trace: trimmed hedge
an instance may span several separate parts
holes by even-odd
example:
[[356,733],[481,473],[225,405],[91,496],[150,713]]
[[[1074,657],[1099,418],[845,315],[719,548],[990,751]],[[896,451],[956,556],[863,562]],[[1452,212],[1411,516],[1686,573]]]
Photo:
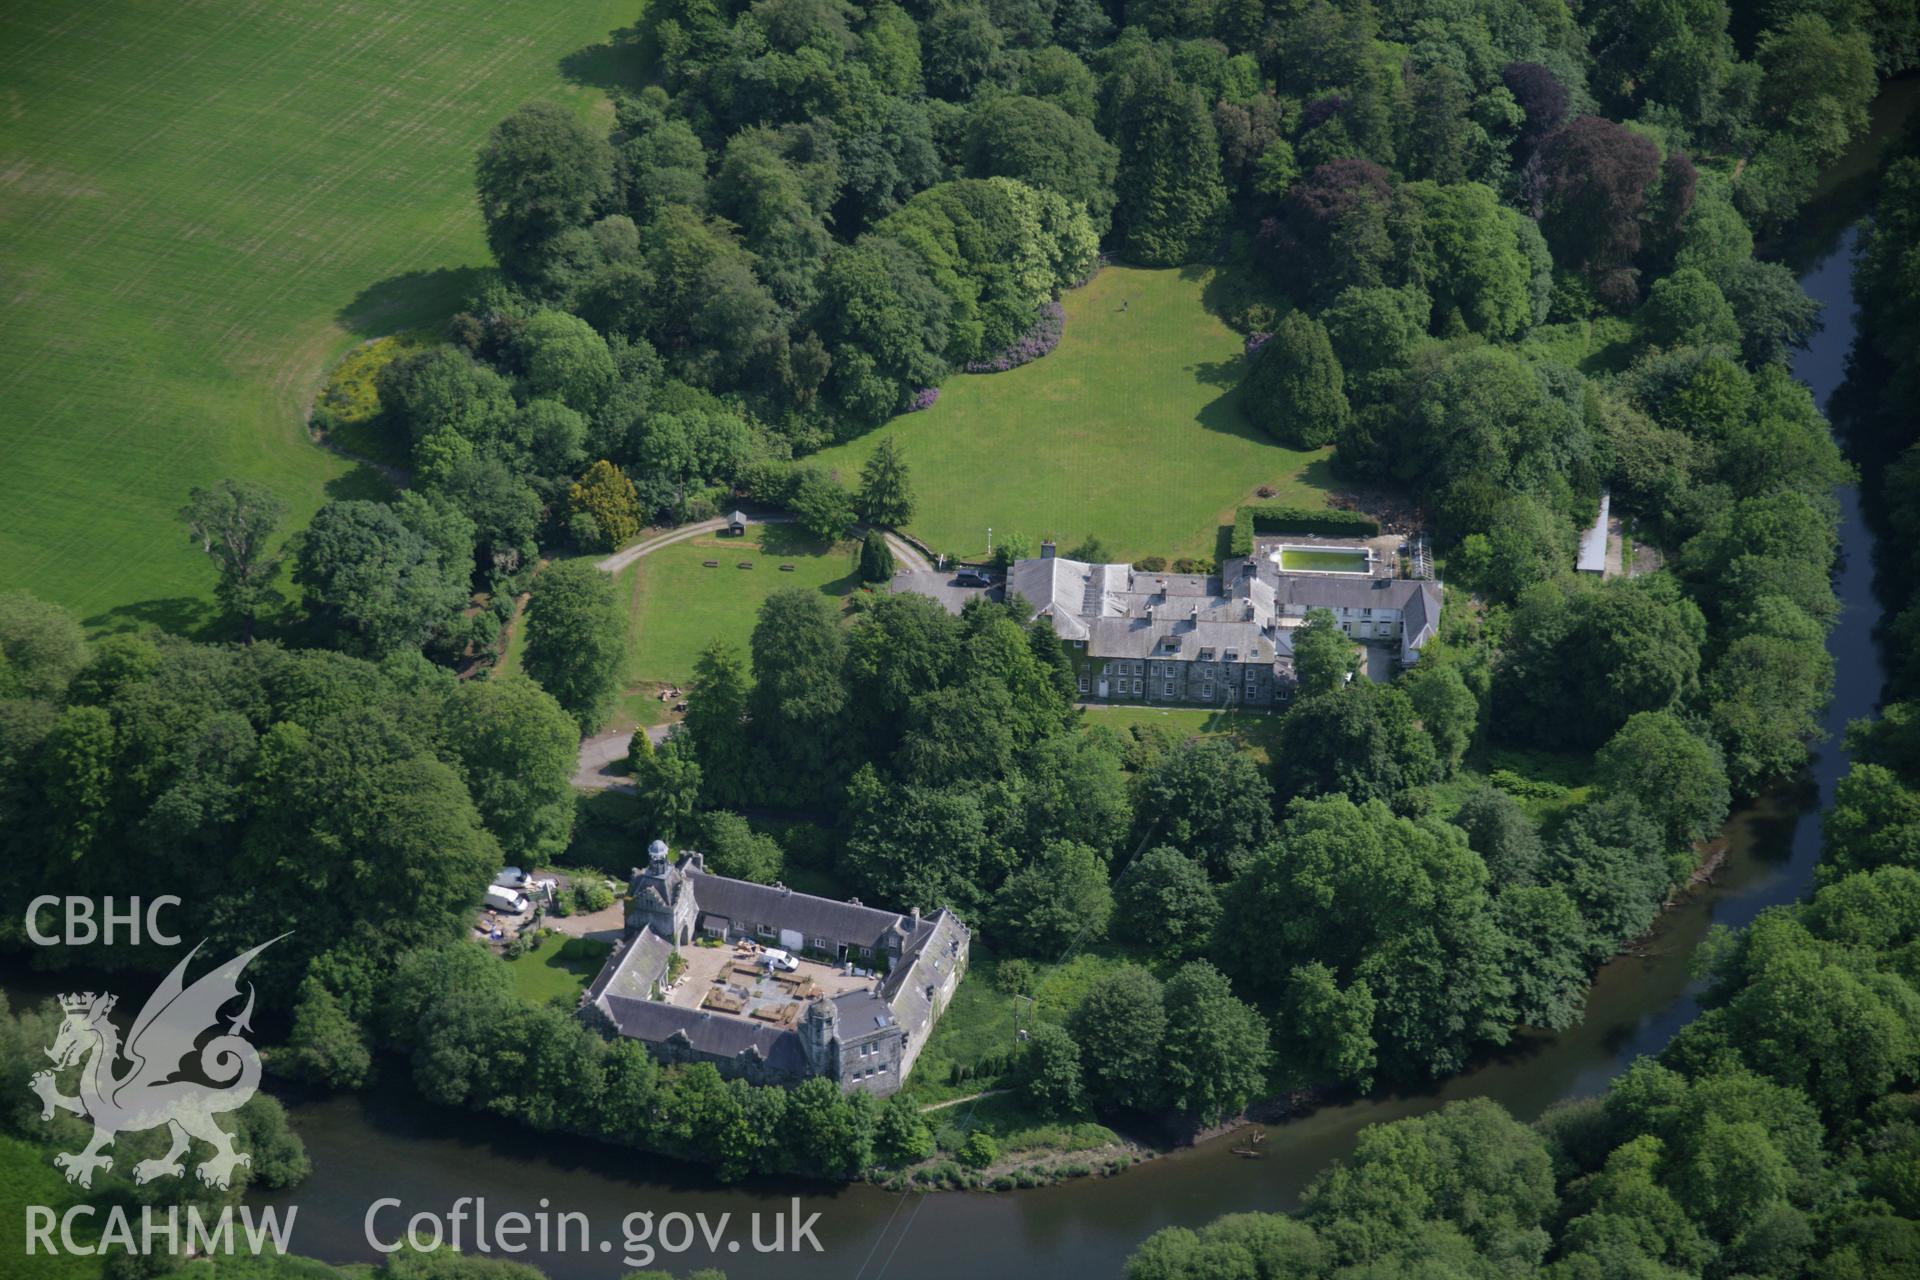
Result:
[[1373,537],[1381,533],[1377,520],[1360,512],[1335,509],[1316,509],[1277,504],[1253,504],[1238,507],[1228,544],[1228,556],[1244,556],[1252,553],[1254,534],[1293,534],[1344,537]]

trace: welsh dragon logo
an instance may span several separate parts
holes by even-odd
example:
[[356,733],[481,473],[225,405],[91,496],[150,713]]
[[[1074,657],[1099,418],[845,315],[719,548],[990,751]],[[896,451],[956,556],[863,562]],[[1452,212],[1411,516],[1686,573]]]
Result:
[[[239,1108],[255,1094],[262,1069],[256,1049],[239,1034],[248,1030],[255,997],[249,982],[245,1007],[228,1021],[227,1030],[199,1046],[199,1071],[211,1084],[180,1078],[183,1063],[207,1031],[217,1031],[222,1009],[240,996],[238,976],[276,938],[245,952],[186,986],[183,974],[201,947],[197,946],[162,981],[132,1024],[123,1047],[110,1016],[118,997],[90,992],[60,997],[64,1017],[51,1048],[45,1050],[55,1067],[35,1074],[30,1083],[43,1102],[43,1120],[62,1110],[91,1118],[95,1131],[83,1150],[53,1157],[69,1181],[88,1188],[97,1169],[112,1169],[113,1157],[104,1152],[118,1134],[167,1126],[172,1147],[165,1155],[135,1164],[135,1182],[183,1175],[190,1138],[214,1147],[214,1155],[197,1165],[197,1177],[214,1189],[229,1188],[235,1167],[252,1163],[249,1156],[235,1150],[232,1136],[215,1122],[215,1115]],[[77,1098],[58,1092],[57,1074],[81,1063]]]

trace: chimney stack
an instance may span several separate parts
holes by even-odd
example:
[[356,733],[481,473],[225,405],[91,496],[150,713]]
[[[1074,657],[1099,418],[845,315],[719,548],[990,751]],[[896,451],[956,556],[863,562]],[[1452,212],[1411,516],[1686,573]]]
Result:
[[1050,539],[1044,539],[1040,545],[1040,558],[1045,559],[1051,559],[1056,557],[1056,545],[1054,541]]

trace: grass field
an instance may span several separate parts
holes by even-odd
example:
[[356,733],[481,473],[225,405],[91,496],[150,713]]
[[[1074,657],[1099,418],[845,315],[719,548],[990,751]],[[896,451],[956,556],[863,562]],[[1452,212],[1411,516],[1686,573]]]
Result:
[[213,577],[173,518],[189,487],[236,475],[269,482],[292,507],[288,528],[298,527],[326,496],[367,491],[376,479],[312,445],[302,424],[305,405],[332,361],[358,340],[442,318],[488,259],[470,187],[474,150],[496,120],[525,99],[552,96],[588,111],[603,95],[562,75],[562,59],[585,81],[603,74],[608,59],[582,51],[638,18],[640,0],[504,5],[485,0],[282,0],[272,5],[193,0],[113,0],[83,7],[61,0],[16,0],[0,8],[0,82],[6,85],[0,163],[0,553],[9,583],[60,601],[102,627],[148,620],[187,630],[206,621]]
[[900,417],[878,431],[814,457],[850,481],[881,436],[897,437],[912,468],[919,509],[910,530],[941,552],[983,554],[988,530],[1059,539],[1063,548],[1092,533],[1118,557],[1214,555],[1218,528],[1262,485],[1272,485],[1280,502],[1322,506],[1330,449],[1304,454],[1278,446],[1244,420],[1234,389],[1242,370],[1241,340],[1202,302],[1208,276],[1203,269],[1145,270],[1110,267],[1063,300],[1068,323],[1058,349],[1038,362],[1001,374],[953,376],[932,409]]
[[1161,727],[1181,738],[1219,736],[1230,737],[1264,764],[1268,761],[1282,722],[1281,715],[1250,712],[1228,712],[1197,708],[1160,708],[1141,706],[1090,706],[1084,709],[1083,725],[1088,726],[1103,725],[1123,733],[1136,724]]
[[596,939],[553,937],[544,938],[537,949],[515,959],[504,961],[511,976],[515,994],[530,1003],[545,1004],[557,996],[575,1001],[602,965],[611,949],[610,944]]
[[[851,543],[831,548],[809,538],[789,524],[752,525],[744,537],[704,535],[657,550],[621,572],[619,579],[629,610],[628,647],[623,679],[630,692],[665,683],[686,684],[701,651],[716,638],[731,641],[745,654],[761,603],[775,591],[797,587],[817,590],[831,597],[844,598],[858,586]],[[781,564],[795,564],[794,572],[780,572]],[[745,560],[754,564],[750,571],[736,567]],[[704,567],[707,559],[720,562],[717,568]],[[641,709],[627,708],[637,719]]]

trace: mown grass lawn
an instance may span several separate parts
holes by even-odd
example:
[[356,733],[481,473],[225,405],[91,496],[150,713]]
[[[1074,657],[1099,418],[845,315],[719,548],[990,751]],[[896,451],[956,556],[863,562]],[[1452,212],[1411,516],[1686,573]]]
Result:
[[1136,725],[1164,728],[1178,738],[1221,736],[1229,737],[1263,763],[1267,762],[1277,741],[1282,717],[1280,713],[1211,710],[1206,708],[1129,706],[1089,706],[1084,709],[1083,727],[1103,725],[1123,734]]
[[[622,571],[618,580],[630,613],[623,683],[632,692],[667,682],[683,686],[691,679],[699,653],[715,640],[729,641],[745,654],[762,603],[774,592],[794,588],[816,590],[839,603],[859,587],[854,560],[855,543],[828,546],[810,538],[789,524],[752,525],[744,536],[704,535],[659,549]],[[793,564],[793,572],[781,572],[782,564]],[[637,720],[639,708],[628,708]],[[737,567],[751,561],[751,570]]]
[[[997,979],[1002,960],[977,939],[971,949],[967,972],[914,1067],[909,1085],[917,1102],[935,1103],[999,1086],[997,1076],[978,1074],[982,1061],[1015,1053],[1019,1046],[1018,1031],[1039,1021],[1064,1024],[1095,979],[1130,960],[1145,964],[1146,957],[1122,956],[1110,947],[1078,952],[1061,963],[1033,961],[1037,973],[1031,1001],[1002,990]],[[953,1079],[956,1067],[963,1068],[965,1078]]]
[[611,950],[610,943],[592,939],[552,936],[541,940],[537,948],[515,959],[504,961],[511,976],[515,994],[530,1003],[544,1005],[557,996],[575,1002],[590,980],[599,970]]
[[863,460],[882,436],[896,437],[910,465],[919,508],[910,530],[939,551],[972,556],[986,551],[986,531],[1056,537],[1065,548],[1091,533],[1117,557],[1214,555],[1219,527],[1264,484],[1276,490],[1273,501],[1323,506],[1330,450],[1303,453],[1281,447],[1245,420],[1235,388],[1243,370],[1242,341],[1202,301],[1211,272],[1197,268],[1154,270],[1109,267],[1063,299],[1068,324],[1059,347],[1040,361],[1000,374],[951,376],[932,409],[902,416],[875,432],[813,457],[852,483]]
[[604,112],[602,93],[564,78],[560,63],[638,17],[635,0],[503,5],[486,0],[291,0],[251,6],[194,0],[112,0],[79,8],[65,0],[18,0],[0,7],[0,81],[7,85],[0,165],[0,552],[8,581],[73,608],[99,628],[149,621],[188,631],[208,622],[213,574],[174,519],[190,487],[234,475],[268,482],[292,507],[286,527],[299,528],[326,497],[378,490],[378,478],[314,446],[302,425],[305,407],[331,363],[358,340],[444,319],[489,259],[472,191],[473,154],[491,125],[520,102],[541,96]]

